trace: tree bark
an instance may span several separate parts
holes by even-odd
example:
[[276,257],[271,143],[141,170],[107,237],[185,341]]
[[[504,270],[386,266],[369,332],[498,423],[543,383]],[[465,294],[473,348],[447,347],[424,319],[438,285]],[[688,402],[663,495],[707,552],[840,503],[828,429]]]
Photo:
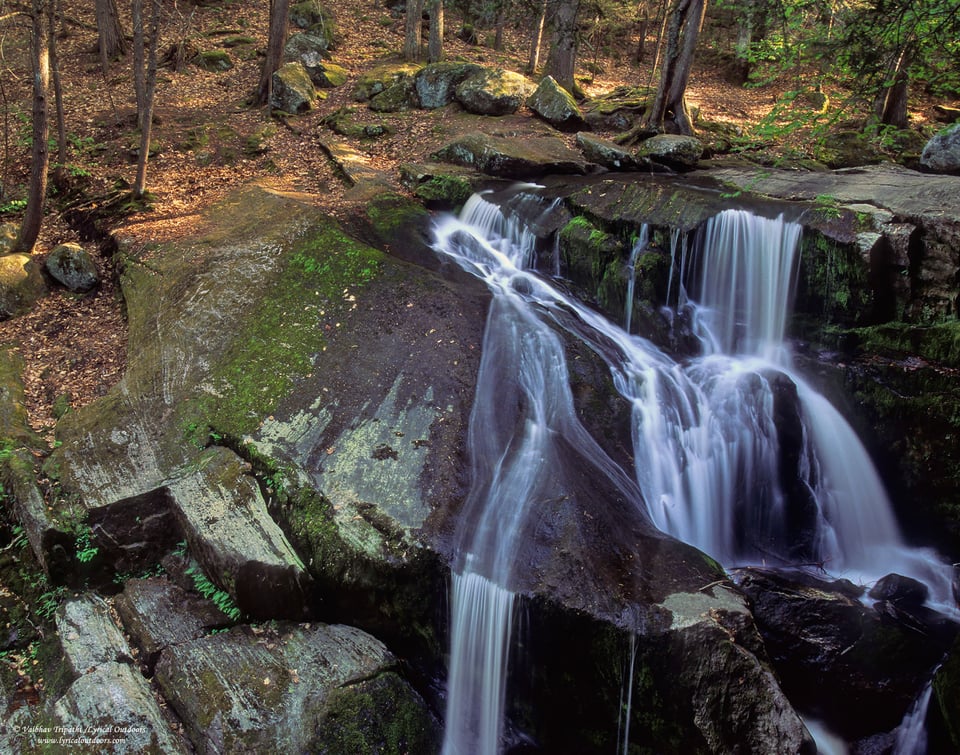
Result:
[[102,70],[105,77],[108,72],[109,62],[126,54],[126,43],[120,23],[116,0],[95,0],[95,11],[98,34],[98,43]]
[[441,61],[443,57],[444,13],[443,0],[430,0],[430,9],[429,13],[430,17],[428,51],[428,62],[432,63]]
[[667,115],[671,115],[679,133],[692,136],[693,129],[685,101],[685,94],[697,41],[706,7],[706,0],[675,0],[670,13],[660,83],[655,100],[646,120],[648,126],[662,132]]
[[160,19],[162,0],[152,0],[149,49],[147,55],[147,68],[144,78],[144,111],[142,119],[141,135],[136,177],[133,188],[133,193],[136,198],[142,198],[146,191],[146,178],[152,132],[153,111],[155,99],[157,72],[157,56],[160,28]]
[[549,73],[559,85],[573,94],[576,90],[574,77],[575,73],[578,42],[577,35],[577,19],[579,8],[579,0],[560,0],[556,8],[554,20],[553,38],[547,68]]
[[272,83],[273,75],[279,68],[285,43],[289,11],[289,0],[271,0],[268,42],[267,50],[255,99],[257,105],[262,106],[268,104],[272,93]]
[[145,41],[143,19],[143,0],[132,0],[133,48],[133,66],[134,84],[137,113],[137,127],[142,131],[144,127],[143,120],[143,114],[145,110],[146,84],[145,77]]
[[538,16],[534,25],[533,32],[531,39],[530,53],[526,72],[530,75],[534,75],[539,67],[539,63],[547,12],[547,0],[540,0]]
[[66,188],[67,182],[66,164],[67,160],[67,142],[64,106],[55,28],[58,0],[48,0],[48,45],[50,70],[53,88],[56,118],[57,140],[57,156],[53,176],[54,186],[60,189]]
[[31,56],[33,72],[33,92],[31,172],[27,203],[21,226],[11,251],[28,253],[33,250],[41,228],[46,198],[49,157],[48,142],[48,109],[49,63],[48,38],[44,31],[43,0],[33,0],[31,16],[32,33],[31,46]]
[[420,59],[422,39],[422,20],[424,0],[407,0],[405,15],[405,34],[403,52],[403,59],[409,62],[415,62]]
[[888,79],[889,84],[878,98],[877,107],[877,114],[882,124],[904,129],[908,127],[909,121],[907,105],[909,85],[909,78],[908,69],[913,54],[905,47],[898,56],[896,61],[891,67]]

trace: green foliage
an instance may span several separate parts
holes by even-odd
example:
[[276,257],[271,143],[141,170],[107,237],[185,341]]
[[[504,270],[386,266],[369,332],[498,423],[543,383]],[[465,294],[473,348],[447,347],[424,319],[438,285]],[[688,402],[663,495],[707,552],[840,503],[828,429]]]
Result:
[[100,549],[92,543],[92,531],[89,526],[85,526],[76,534],[75,541],[76,558],[82,563],[88,563],[96,557]]
[[231,620],[235,621],[240,618],[241,613],[229,593],[221,589],[208,578],[199,565],[194,562],[184,572],[192,579],[194,587],[202,596],[210,600]]
[[66,588],[62,586],[58,586],[47,591],[41,594],[38,599],[35,607],[35,611],[38,616],[45,621],[52,621],[57,609],[67,594]]
[[0,203],[0,215],[20,213],[26,208],[27,203],[27,199],[23,198],[16,198]]

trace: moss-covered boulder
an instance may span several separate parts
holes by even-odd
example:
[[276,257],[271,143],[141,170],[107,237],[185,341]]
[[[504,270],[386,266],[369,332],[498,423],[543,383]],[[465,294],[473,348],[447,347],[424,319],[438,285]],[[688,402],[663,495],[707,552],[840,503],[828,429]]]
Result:
[[308,71],[322,61],[330,57],[329,53],[331,41],[328,37],[308,32],[300,32],[290,36],[284,47],[284,59],[289,62],[300,62]]
[[480,72],[482,68],[476,64],[463,62],[444,61],[425,65],[415,76],[415,88],[420,107],[427,109],[432,109],[442,107],[455,101],[456,87],[466,79]]
[[536,89],[526,100],[526,104],[533,112],[556,128],[564,130],[577,130],[584,125],[582,114],[579,107],[571,94],[557,83],[553,77],[548,75],[542,79]]
[[702,156],[704,150],[702,142],[694,137],[670,134],[659,134],[643,141],[637,150],[637,156],[642,159],[646,159],[678,169],[689,169],[695,167]]
[[18,235],[18,228],[14,223],[0,223],[0,255],[8,254],[13,247]]
[[0,321],[25,313],[30,310],[39,298],[46,294],[46,287],[39,262],[28,254],[7,254],[0,257]]
[[336,42],[337,23],[335,14],[332,9],[316,0],[303,0],[299,2],[291,4],[289,12],[290,23],[299,28],[308,30],[312,35],[326,38],[328,49],[334,49]]
[[607,140],[585,132],[581,132],[576,135],[576,143],[587,160],[611,170],[636,170],[643,165],[644,161],[637,159],[631,151],[622,147],[612,140]]
[[295,114],[304,112],[312,109],[316,100],[316,93],[313,82],[309,74],[302,64],[295,62],[291,62],[283,65],[273,74],[270,106],[285,113]]
[[459,137],[431,155],[431,159],[449,162],[474,169],[492,176],[507,178],[528,179],[550,174],[583,174],[589,171],[591,166],[576,152],[570,149],[557,137],[533,137],[521,140],[475,132]]
[[199,53],[194,57],[193,62],[199,69],[209,72],[225,72],[235,67],[229,55],[225,50],[207,50]]
[[280,625],[273,627],[242,627],[168,648],[162,653],[156,669],[156,681],[185,725],[187,735],[198,752],[340,752],[429,753],[438,751],[438,725],[417,693],[396,673],[396,660],[379,641],[357,629],[341,625]]
[[608,132],[627,132],[637,125],[651,104],[655,91],[647,87],[620,86],[601,96],[587,100],[582,107],[584,119],[592,130]]
[[481,115],[499,116],[515,113],[535,90],[534,84],[522,74],[502,69],[484,69],[461,82],[455,89],[456,99],[468,112]]
[[354,99],[359,102],[369,102],[375,97],[396,86],[400,86],[405,91],[414,92],[412,80],[421,69],[422,65],[409,63],[386,63],[367,70],[358,77],[353,93]]

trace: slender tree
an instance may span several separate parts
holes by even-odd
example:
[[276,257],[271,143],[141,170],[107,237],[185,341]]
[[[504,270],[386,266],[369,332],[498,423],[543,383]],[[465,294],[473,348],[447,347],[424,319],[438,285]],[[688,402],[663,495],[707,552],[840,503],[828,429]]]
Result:
[[430,0],[429,11],[430,18],[428,48],[428,62],[437,62],[443,59],[444,12],[443,0]]
[[706,0],[674,0],[669,16],[666,37],[666,44],[661,71],[660,82],[654,102],[645,119],[648,127],[661,131],[669,114],[681,134],[689,135],[693,133],[692,123],[685,102],[685,93],[688,82],[697,41],[706,7]]
[[272,92],[272,85],[273,75],[279,68],[283,53],[283,49],[286,42],[286,35],[289,11],[289,0],[271,0],[268,45],[255,100],[259,106],[264,106],[269,102]]
[[526,72],[531,75],[535,74],[540,64],[540,58],[548,7],[547,0],[539,0],[538,7],[538,13],[534,23],[531,38],[530,50]]
[[26,208],[18,236],[13,246],[13,251],[30,253],[35,245],[41,228],[46,199],[48,175],[49,153],[47,141],[49,129],[48,118],[49,63],[48,36],[44,29],[44,0],[33,0],[31,10],[31,58],[33,73],[33,93],[31,174]]
[[127,43],[120,23],[116,0],[95,0],[95,11],[98,34],[98,44],[102,71],[105,77],[108,72],[109,62],[126,54],[127,50]]
[[67,180],[66,168],[67,156],[67,142],[63,94],[55,29],[58,6],[58,0],[48,0],[48,43],[50,70],[54,96],[57,136],[57,157],[53,174],[54,185],[59,189],[65,188]]
[[[137,198],[142,198],[146,192],[146,179],[151,140],[157,75],[157,55],[160,31],[162,0],[152,0],[148,48],[146,55],[146,68],[143,72],[143,110],[137,114],[140,125],[140,144],[135,182],[133,186],[133,195]],[[138,13],[141,17],[141,37],[139,45],[142,51],[145,45],[143,38],[142,7],[138,7]],[[132,0],[135,8],[142,5],[142,0]]]

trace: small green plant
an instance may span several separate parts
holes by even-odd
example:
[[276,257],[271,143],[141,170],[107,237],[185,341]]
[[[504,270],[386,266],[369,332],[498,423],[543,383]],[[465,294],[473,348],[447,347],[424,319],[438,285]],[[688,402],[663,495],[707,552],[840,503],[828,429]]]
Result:
[[193,563],[184,571],[192,580],[195,588],[202,596],[212,601],[217,607],[222,612],[230,619],[234,621],[240,619],[241,613],[229,593],[217,587],[206,575],[198,564]]
[[60,586],[42,593],[39,597],[36,606],[36,614],[45,621],[51,621],[56,611],[66,594],[66,587]]
[[834,196],[827,194],[820,194],[815,197],[814,201],[817,210],[825,216],[829,218],[839,218],[841,214],[841,210],[838,204],[838,200]]
[[92,543],[92,529],[87,525],[83,525],[75,538],[75,547],[77,560],[83,563],[88,563],[96,557],[100,549]]
[[22,212],[26,207],[28,201],[24,198],[22,199],[18,198],[9,200],[0,204],[0,214],[10,214]]

